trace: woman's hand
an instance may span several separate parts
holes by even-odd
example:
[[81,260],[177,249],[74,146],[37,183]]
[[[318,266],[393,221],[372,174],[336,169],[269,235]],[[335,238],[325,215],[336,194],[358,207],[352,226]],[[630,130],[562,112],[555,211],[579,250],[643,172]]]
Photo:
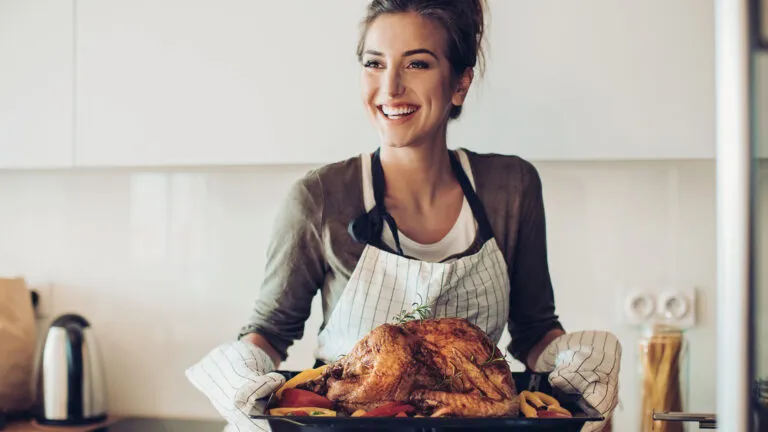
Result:
[[286,381],[282,375],[273,371],[275,366],[269,355],[263,349],[243,340],[221,345],[212,350],[199,362],[186,370],[186,376],[197,389],[207,396],[219,413],[231,424],[241,431],[270,431],[265,421],[251,419],[250,416],[264,414],[266,398],[280,387]]
[[[585,331],[561,335],[553,340],[539,357],[534,368],[535,372],[549,372],[549,381],[552,387],[569,394],[579,394],[593,408],[600,412],[608,421],[618,403],[618,379],[622,350],[621,344],[613,334],[603,331]],[[602,430],[607,422],[588,422],[581,431],[593,431]]]

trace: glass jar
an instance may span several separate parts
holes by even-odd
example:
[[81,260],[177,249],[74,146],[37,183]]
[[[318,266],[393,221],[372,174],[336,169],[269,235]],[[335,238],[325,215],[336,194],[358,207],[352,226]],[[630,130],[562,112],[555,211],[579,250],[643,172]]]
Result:
[[642,402],[641,415],[641,432],[673,432],[684,431],[684,424],[680,422],[668,422],[654,421],[652,417],[654,412],[680,412],[685,411],[688,398],[688,344],[681,329],[666,325],[655,325],[644,330],[640,343],[640,357]]

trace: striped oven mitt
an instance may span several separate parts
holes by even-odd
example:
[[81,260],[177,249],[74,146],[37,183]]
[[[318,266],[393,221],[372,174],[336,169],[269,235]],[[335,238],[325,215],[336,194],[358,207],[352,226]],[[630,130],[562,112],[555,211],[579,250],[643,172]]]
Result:
[[601,431],[618,403],[618,379],[622,350],[621,344],[613,334],[603,331],[585,331],[562,335],[551,342],[536,362],[535,371],[541,373],[549,372],[549,381],[552,386],[568,394],[579,394],[592,407],[601,413],[606,419],[602,422],[588,422],[581,431]]
[[209,399],[216,409],[229,424],[227,430],[249,431],[271,431],[266,421],[250,419],[250,415],[264,415],[267,398],[286,381],[281,374],[274,372],[274,363],[264,351],[253,344],[243,341],[238,341],[218,346],[211,351],[196,364],[186,370],[186,375],[190,382]]

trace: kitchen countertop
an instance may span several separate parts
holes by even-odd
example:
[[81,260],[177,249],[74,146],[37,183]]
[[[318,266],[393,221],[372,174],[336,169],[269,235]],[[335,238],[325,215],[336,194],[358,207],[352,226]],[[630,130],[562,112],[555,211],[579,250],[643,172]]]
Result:
[[33,420],[28,420],[12,421],[7,424],[4,429],[0,429],[3,432],[39,432],[43,431],[48,432],[54,431],[63,432],[84,432],[93,431],[115,423],[123,419],[120,417],[110,417],[105,422],[97,423],[92,425],[76,427],[50,426],[45,426],[38,424]]
[[110,417],[107,421],[83,427],[43,426],[38,424],[33,420],[9,422],[1,432],[135,432],[167,432],[174,431],[197,432],[222,432],[226,424],[222,421],[213,420],[169,419],[161,418],[117,417]]

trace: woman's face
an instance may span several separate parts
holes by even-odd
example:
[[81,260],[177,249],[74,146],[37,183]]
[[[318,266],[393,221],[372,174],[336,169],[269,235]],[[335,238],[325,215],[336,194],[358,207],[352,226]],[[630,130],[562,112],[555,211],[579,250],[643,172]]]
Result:
[[439,25],[414,13],[382,14],[370,26],[365,38],[362,56],[362,93],[367,110],[379,132],[384,145],[399,147],[420,145],[434,141],[445,132],[452,104],[462,105],[472,77],[471,67],[459,80],[452,77],[452,69],[446,55],[447,51],[446,34]]

